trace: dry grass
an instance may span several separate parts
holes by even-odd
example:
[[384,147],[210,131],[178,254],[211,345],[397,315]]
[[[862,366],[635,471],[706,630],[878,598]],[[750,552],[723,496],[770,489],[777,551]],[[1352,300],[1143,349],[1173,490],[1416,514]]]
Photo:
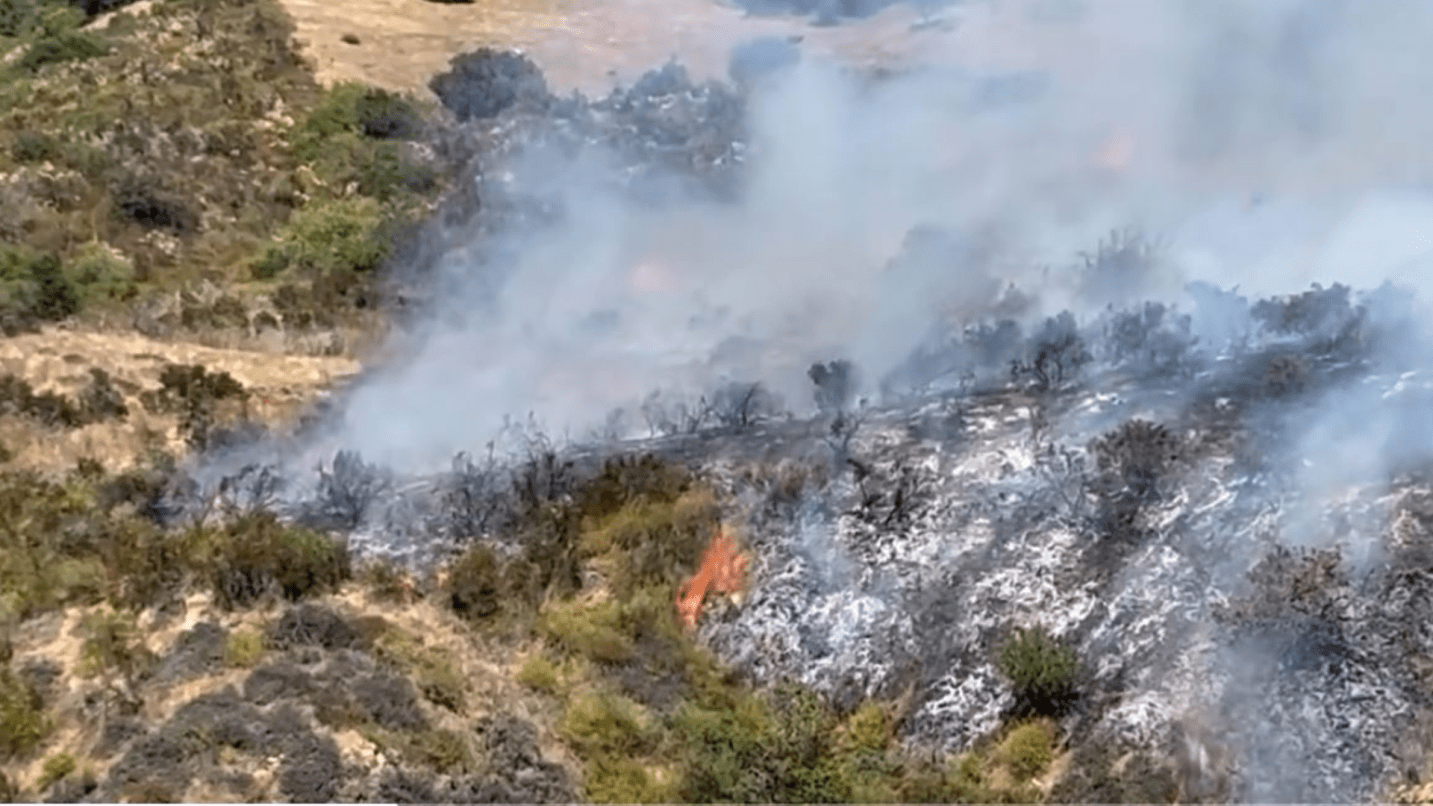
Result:
[[360,367],[353,359],[272,355],[264,352],[218,349],[190,343],[158,341],[134,334],[80,332],[51,328],[43,332],[0,340],[0,375],[11,373],[29,382],[38,391],[52,391],[71,396],[87,383],[92,366],[106,370],[124,395],[130,410],[128,416],[66,431],[48,428],[18,417],[0,420],[0,442],[15,454],[10,466],[40,469],[70,469],[81,456],[99,459],[111,473],[131,467],[151,449],[176,450],[181,447],[175,416],[148,414],[138,400],[139,391],[159,388],[158,376],[167,364],[200,364],[212,371],[226,371],[252,392],[246,404],[248,417],[267,424],[287,420],[319,392],[356,373]]
[[[916,18],[911,11],[900,7],[861,24],[829,28],[812,28],[799,19],[749,19],[737,10],[710,0],[488,0],[470,4],[451,4],[405,0],[354,0],[340,5],[321,0],[281,0],[296,22],[299,37],[315,66],[318,80],[324,84],[354,79],[393,90],[428,94],[427,80],[445,68],[450,57],[482,45],[517,47],[526,50],[544,70],[553,89],[563,93],[577,88],[590,94],[606,92],[614,78],[626,82],[676,55],[697,78],[723,77],[731,47],[756,36],[801,34],[818,51],[837,53],[856,61],[889,63],[939,51],[941,37],[910,35],[910,25]],[[345,33],[357,36],[358,46],[341,41]]]

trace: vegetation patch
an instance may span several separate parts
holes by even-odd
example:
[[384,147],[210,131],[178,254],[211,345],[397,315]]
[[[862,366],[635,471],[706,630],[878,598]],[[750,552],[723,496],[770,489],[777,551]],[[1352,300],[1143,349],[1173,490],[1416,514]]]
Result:
[[256,630],[237,630],[226,637],[223,653],[225,662],[228,666],[246,668],[255,666],[263,656],[266,650],[266,642],[263,633]]
[[269,595],[277,594],[290,601],[333,591],[351,576],[350,555],[345,541],[301,527],[283,524],[272,513],[261,512],[238,517],[219,532],[209,576],[217,600],[226,608],[246,607]]
[[44,712],[44,705],[39,692],[29,683],[8,668],[0,669],[0,758],[7,761],[31,753],[52,730],[52,724]]
[[1017,628],[1012,638],[1001,647],[996,666],[1011,681],[1017,700],[1017,710],[1024,713],[1059,717],[1075,698],[1075,683],[1078,672],[1078,661],[1073,650],[1064,646],[1041,627],[1031,628]]

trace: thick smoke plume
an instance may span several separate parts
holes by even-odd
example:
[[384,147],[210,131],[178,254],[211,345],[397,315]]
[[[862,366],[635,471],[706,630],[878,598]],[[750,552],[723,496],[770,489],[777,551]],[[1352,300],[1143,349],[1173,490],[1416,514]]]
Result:
[[[550,227],[507,235],[506,260],[491,260],[493,235],[447,256],[443,299],[404,365],[379,369],[350,395],[337,441],[376,461],[416,468],[443,466],[457,449],[480,449],[507,418],[534,415],[551,431],[585,436],[657,388],[694,398],[724,380],[761,381],[802,408],[809,364],[836,356],[853,359],[873,385],[900,365],[944,318],[973,322],[998,308],[1012,285],[1028,299],[1026,318],[1069,310],[1086,322],[1107,304],[1159,299],[1193,309],[1185,288],[1195,279],[1252,296],[1303,291],[1314,281],[1371,289],[1387,278],[1422,289],[1426,281],[1430,202],[1416,188],[1433,142],[1433,118],[1417,100],[1425,67],[1421,36],[1433,31],[1429,4],[1408,2],[1140,3],[1088,2],[1078,19],[1030,14],[1032,3],[970,8],[967,25],[950,36],[948,62],[875,81],[813,54],[759,86],[749,98],[741,189],[735,202],[687,193],[677,175],[647,181],[639,199],[623,181],[621,157],[592,147],[574,156],[533,143],[508,163],[500,180],[508,190],[543,198],[562,212]],[[1168,247],[1139,276],[1098,293],[1081,283],[1079,255],[1113,229],[1135,225]],[[953,242],[930,257],[891,262],[913,229],[937,227]],[[1039,76],[1014,92],[994,78],[1000,69],[960,50],[979,36],[989,56]],[[1195,326],[1206,334],[1227,324],[1203,319]]]

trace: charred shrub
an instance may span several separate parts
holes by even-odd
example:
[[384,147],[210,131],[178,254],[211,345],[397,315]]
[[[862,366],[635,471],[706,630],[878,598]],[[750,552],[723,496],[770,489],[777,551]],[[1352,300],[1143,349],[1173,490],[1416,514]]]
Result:
[[1171,316],[1172,311],[1161,303],[1150,302],[1138,311],[1123,311],[1114,313],[1107,325],[1105,335],[1111,364],[1127,368],[1142,374],[1159,374],[1168,373],[1186,375],[1192,369],[1190,352],[1198,340],[1191,335],[1192,321],[1191,316]]
[[458,55],[451,60],[449,71],[436,75],[428,84],[443,104],[461,121],[494,117],[517,104],[545,104],[549,96],[546,82],[539,68],[524,55],[515,52],[481,48],[471,53]]
[[1286,353],[1273,356],[1267,359],[1263,388],[1263,392],[1272,397],[1283,397],[1300,393],[1306,388],[1310,373],[1308,361],[1299,355]]
[[199,216],[176,196],[166,192],[150,181],[132,177],[122,182],[111,191],[115,209],[126,219],[147,229],[169,231],[177,235],[186,235],[195,232],[199,225]]
[[351,577],[350,557],[346,544],[321,533],[298,527],[285,526],[272,513],[259,513],[238,518],[226,527],[216,551],[210,576],[213,589],[221,604],[227,608],[247,606],[270,594],[277,593],[291,601],[332,590]]
[[996,664],[1001,673],[1011,682],[1016,698],[1016,711],[1022,714],[1033,714],[1058,717],[1063,714],[1075,698],[1075,683],[1078,672],[1078,664],[1074,651],[1058,642],[1043,627],[1029,628],[1017,628],[1012,638],[1001,647]]
[[898,463],[887,473],[865,463],[847,458],[852,467],[860,497],[852,513],[869,525],[884,529],[902,528],[909,523],[929,500],[928,485],[916,468],[902,461]]
[[1127,493],[1141,500],[1148,500],[1158,496],[1160,479],[1180,458],[1182,447],[1180,439],[1165,426],[1138,419],[1133,419],[1090,443],[1089,450],[1095,459],[1097,469],[1116,485],[1114,492]]
[[1012,379],[1028,377],[1034,380],[1037,389],[1042,391],[1056,388],[1074,375],[1090,358],[1073,315],[1066,310],[1056,317],[1048,318],[1035,337],[1027,359],[1012,361]]
[[854,365],[850,361],[842,359],[829,362],[812,364],[807,373],[815,386],[815,403],[821,412],[840,412],[845,410],[853,401],[857,387],[857,378]]
[[125,403],[122,395],[112,384],[108,373],[98,368],[90,369],[91,381],[80,394],[77,407],[82,418],[88,422],[98,422],[113,418],[125,418],[128,413],[128,407]]
[[320,465],[318,491],[312,515],[320,524],[333,528],[352,530],[360,525],[373,501],[389,487],[389,480],[377,466],[365,463],[357,453],[352,451],[339,451],[327,471]]
[[459,540],[483,536],[501,518],[505,504],[502,493],[506,490],[500,486],[501,477],[494,461],[490,457],[487,462],[480,464],[474,461],[470,454],[463,452],[454,457],[451,473],[447,480],[442,496],[444,518],[448,537]]
[[332,738],[326,737],[321,738],[311,733],[305,733],[291,740],[284,754],[278,773],[279,790],[293,803],[325,803],[334,801],[341,778],[342,766],[340,753]]
[[279,650],[305,646],[315,646],[330,650],[343,649],[367,649],[367,642],[357,629],[339,614],[328,608],[310,603],[306,603],[288,609],[270,631],[267,638],[269,646]]
[[1330,351],[1342,344],[1356,340],[1364,320],[1366,310],[1351,303],[1351,288],[1337,283],[1326,290],[1316,282],[1310,290],[1297,295],[1261,300],[1252,307],[1252,315],[1265,331],[1276,335],[1297,337],[1306,340],[1310,348],[1322,351]]
[[1138,297],[1148,286],[1157,267],[1163,251],[1164,245],[1133,229],[1111,231],[1097,246],[1094,252],[1081,252],[1083,292],[1088,301],[1101,306]]
[[758,422],[775,416],[780,410],[780,401],[761,383],[732,382],[717,388],[710,397],[710,409],[717,422],[728,428],[742,430]]

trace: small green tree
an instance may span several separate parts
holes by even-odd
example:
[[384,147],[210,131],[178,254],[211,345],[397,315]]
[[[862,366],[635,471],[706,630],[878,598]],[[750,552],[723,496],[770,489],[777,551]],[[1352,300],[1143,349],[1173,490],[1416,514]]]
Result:
[[1078,671],[1078,662],[1073,650],[1061,644],[1042,627],[1016,629],[1014,637],[1001,648],[996,666],[1012,683],[1017,701],[1017,710],[1023,713],[1057,716],[1065,710],[1075,697],[1075,681]]

